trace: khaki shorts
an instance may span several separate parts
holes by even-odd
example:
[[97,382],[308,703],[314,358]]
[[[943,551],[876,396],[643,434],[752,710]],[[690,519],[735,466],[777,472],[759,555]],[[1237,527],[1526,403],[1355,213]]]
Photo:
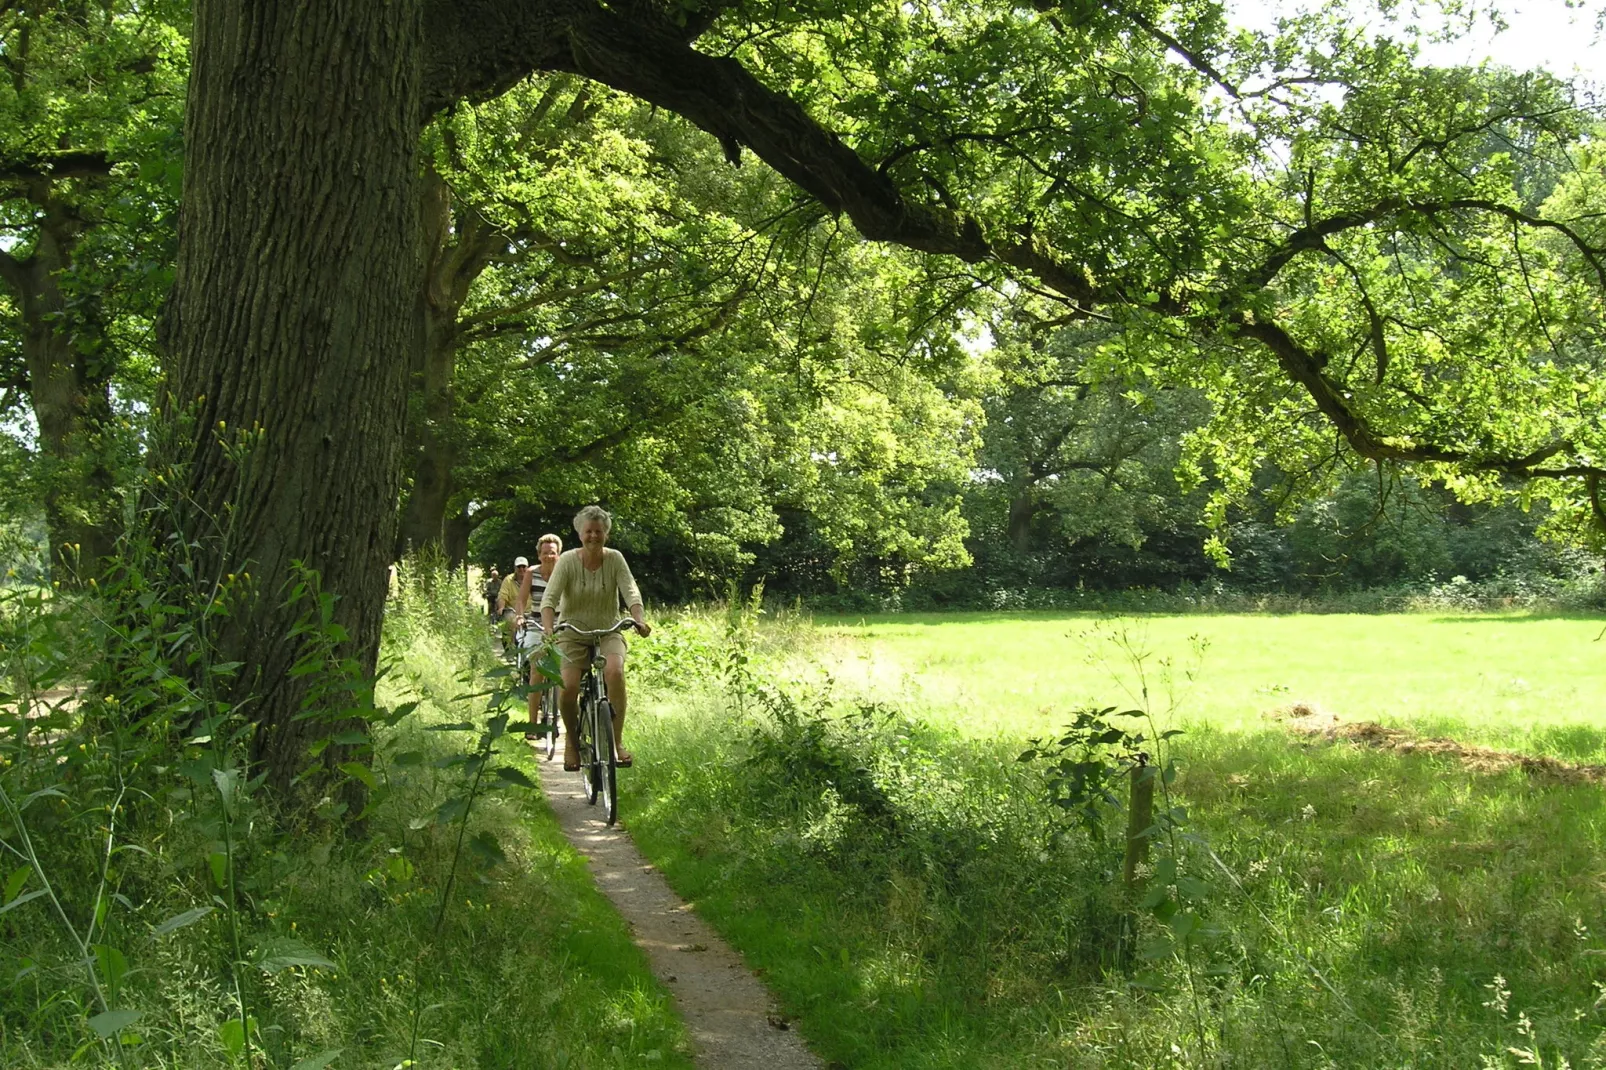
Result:
[[[560,652],[565,665],[587,665],[592,641],[579,639],[569,632],[561,632],[556,636],[554,641]],[[622,657],[627,653],[628,646],[622,634],[616,633],[600,637],[595,642],[604,656],[616,653]]]

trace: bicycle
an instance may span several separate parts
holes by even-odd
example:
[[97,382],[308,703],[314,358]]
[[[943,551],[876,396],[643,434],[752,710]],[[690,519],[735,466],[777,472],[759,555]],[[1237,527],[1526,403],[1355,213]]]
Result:
[[[555,754],[560,722],[558,692],[555,682],[549,681],[542,692],[538,712],[532,723],[531,731],[526,733],[525,740],[543,753],[544,760],[550,761]],[[515,632],[515,665],[516,679],[524,686],[535,686],[530,679],[531,667],[537,660],[543,641],[539,617],[533,613],[522,618]]]
[[618,804],[616,784],[617,757],[614,746],[612,706],[607,697],[602,675],[598,670],[605,660],[600,653],[599,644],[602,637],[635,627],[634,619],[622,618],[608,629],[585,631],[561,622],[554,631],[568,630],[590,645],[591,656],[580,684],[576,739],[580,760],[580,772],[588,804],[595,805],[600,796],[603,803],[605,823],[610,826],[617,820]]

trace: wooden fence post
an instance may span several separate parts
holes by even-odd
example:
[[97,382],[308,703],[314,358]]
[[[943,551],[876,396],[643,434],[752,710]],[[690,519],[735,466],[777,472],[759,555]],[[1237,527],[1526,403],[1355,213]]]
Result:
[[1146,834],[1153,824],[1153,809],[1155,768],[1148,764],[1146,755],[1140,753],[1130,773],[1129,800],[1123,872],[1126,892],[1133,900],[1142,891],[1144,879],[1138,870],[1148,859],[1151,835]]

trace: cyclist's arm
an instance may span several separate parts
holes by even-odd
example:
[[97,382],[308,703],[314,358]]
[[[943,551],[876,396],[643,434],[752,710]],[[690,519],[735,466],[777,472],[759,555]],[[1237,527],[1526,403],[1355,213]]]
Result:
[[566,556],[560,556],[551,576],[548,580],[540,605],[540,610],[543,630],[547,636],[551,636],[555,627],[556,613],[561,603],[562,596],[568,582],[569,560]]
[[534,567],[526,569],[525,574],[520,583],[516,604],[517,612],[520,617],[525,616],[530,600]]
[[630,615],[635,622],[638,633],[644,637],[650,633],[651,629],[644,619],[642,596],[624,557],[621,553],[617,558],[619,571],[617,588],[628,609]]

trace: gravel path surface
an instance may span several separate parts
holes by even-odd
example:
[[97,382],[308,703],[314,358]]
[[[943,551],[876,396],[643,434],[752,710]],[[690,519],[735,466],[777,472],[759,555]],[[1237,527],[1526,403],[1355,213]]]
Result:
[[605,827],[596,807],[586,805],[578,774],[563,772],[560,760],[538,763],[542,788],[567,838],[588,861],[598,885],[631,926],[636,943],[647,952],[654,972],[671,992],[694,1045],[697,1065],[707,1070],[819,1070],[823,1065],[776,1009],[768,992],[736,953],[672,891],[660,873],[644,859],[622,827]]

